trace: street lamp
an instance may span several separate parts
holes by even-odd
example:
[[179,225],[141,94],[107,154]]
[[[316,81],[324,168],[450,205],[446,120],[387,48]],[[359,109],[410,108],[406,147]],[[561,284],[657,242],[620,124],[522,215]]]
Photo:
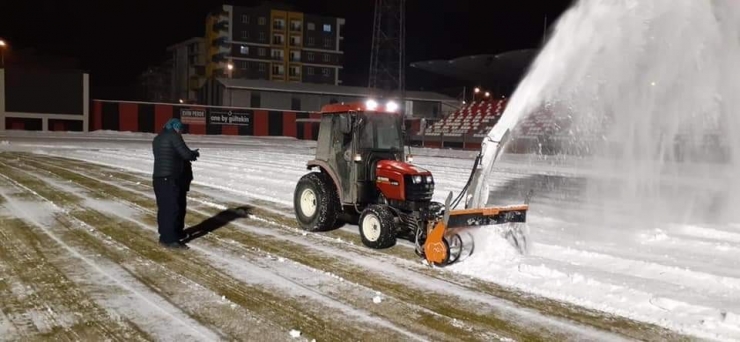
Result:
[[[233,62],[228,62],[227,65],[229,79],[233,78],[232,77],[234,66],[232,63]],[[229,97],[229,106],[231,106],[232,105],[233,89],[228,89]]]
[[0,67],[3,67],[4,69],[4,55],[7,44],[6,43],[4,40],[0,40]]
[[234,66],[230,61],[228,64],[227,62],[227,66],[228,74],[229,78],[232,78],[233,68],[234,70]]

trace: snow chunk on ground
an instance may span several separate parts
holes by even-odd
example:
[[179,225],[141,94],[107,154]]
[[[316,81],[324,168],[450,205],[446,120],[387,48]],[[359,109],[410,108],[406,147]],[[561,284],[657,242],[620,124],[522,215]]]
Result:
[[501,235],[499,227],[483,227],[468,231],[473,237],[475,245],[475,250],[473,254],[462,262],[457,263],[449,266],[450,270],[460,273],[474,275],[480,275],[481,272],[486,273],[497,268],[514,266],[520,262],[522,256],[516,248],[506,239]]

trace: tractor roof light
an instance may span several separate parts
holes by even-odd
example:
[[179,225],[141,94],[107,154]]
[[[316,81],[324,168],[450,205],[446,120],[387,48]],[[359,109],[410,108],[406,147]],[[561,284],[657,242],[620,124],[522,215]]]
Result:
[[369,99],[371,100],[367,100],[365,104],[367,110],[373,111],[377,109],[378,105],[378,104],[375,100]]
[[398,110],[399,106],[396,102],[392,101],[389,101],[386,105],[386,110],[391,112],[395,112]]

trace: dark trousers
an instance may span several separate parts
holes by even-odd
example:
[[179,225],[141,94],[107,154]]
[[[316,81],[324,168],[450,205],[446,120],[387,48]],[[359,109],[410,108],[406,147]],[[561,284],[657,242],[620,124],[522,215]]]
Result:
[[185,238],[184,228],[185,230],[185,218],[187,210],[187,196],[188,188],[187,184],[180,186],[178,190],[178,205],[179,209],[176,224],[176,233],[179,239]]
[[159,241],[165,243],[171,243],[179,241],[179,230],[178,221],[181,215],[184,217],[184,209],[180,204],[179,198],[181,185],[175,179],[168,177],[162,178],[154,178],[153,182],[158,210],[157,217],[159,237]]

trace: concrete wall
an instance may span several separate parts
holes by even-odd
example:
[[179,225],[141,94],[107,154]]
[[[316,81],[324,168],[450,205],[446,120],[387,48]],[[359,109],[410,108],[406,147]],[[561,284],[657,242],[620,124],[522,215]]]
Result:
[[189,134],[212,135],[243,135],[292,137],[298,139],[316,139],[318,129],[316,124],[304,121],[309,118],[314,119],[320,118],[320,114],[304,112],[268,110],[257,108],[248,108],[165,103],[161,103],[126,101],[93,100],[90,131],[107,130],[127,132],[135,132],[158,133],[169,119],[174,118],[180,119],[183,123],[185,133]]
[[25,130],[37,130],[46,131],[50,130],[67,131],[88,131],[90,102],[89,95],[89,75],[78,71],[47,71],[24,69],[0,69],[0,130],[12,129]]

